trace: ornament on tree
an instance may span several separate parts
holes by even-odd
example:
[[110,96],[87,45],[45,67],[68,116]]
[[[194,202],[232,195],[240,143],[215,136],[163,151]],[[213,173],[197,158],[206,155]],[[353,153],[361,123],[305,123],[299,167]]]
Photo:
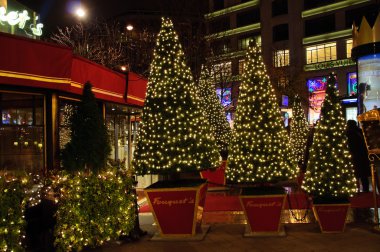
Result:
[[140,130],[132,164],[137,175],[152,174],[166,174],[184,172],[190,172],[219,166],[219,156],[218,149],[208,123],[203,114],[193,78],[189,68],[185,62],[185,57],[172,23],[169,18],[163,18],[161,29],[157,37],[156,47],[154,51],[147,91]]
[[276,182],[282,180],[286,180],[291,177],[292,172],[295,168],[295,164],[292,162],[290,149],[288,145],[289,139],[286,131],[283,125],[280,111],[274,91],[268,76],[262,59],[260,47],[254,44],[247,50],[243,76],[240,88],[239,100],[234,123],[233,139],[230,145],[229,156],[229,162],[227,170],[227,180],[239,183],[261,183]]
[[218,146],[220,154],[227,152],[229,143],[232,137],[231,129],[226,117],[224,109],[216,93],[215,86],[211,81],[211,73],[206,67],[202,67],[201,75],[198,84],[198,91],[200,98],[201,106],[204,111],[205,116],[209,123],[214,137]]
[[321,115],[319,122],[316,126],[313,143],[311,147],[309,159],[305,176],[305,180],[302,188],[309,193],[316,199],[332,199],[330,198],[346,199],[351,196],[356,192],[356,182],[353,171],[353,166],[351,160],[351,156],[348,148],[347,139],[345,132],[346,125],[339,99],[338,92],[335,87],[336,80],[333,74],[330,74],[327,84],[325,99],[322,106]]

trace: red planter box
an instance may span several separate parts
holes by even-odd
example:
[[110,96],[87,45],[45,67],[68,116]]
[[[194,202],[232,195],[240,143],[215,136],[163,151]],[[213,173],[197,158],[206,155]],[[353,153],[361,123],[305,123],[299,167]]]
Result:
[[194,236],[201,228],[201,224],[207,188],[207,183],[203,183],[198,186],[190,187],[168,188],[148,188],[144,190],[157,225],[160,232],[160,236]]
[[280,226],[281,216],[285,201],[286,197],[286,194],[282,194],[280,195],[258,195],[240,196],[240,200],[241,204],[246,216],[248,224],[252,233],[263,234],[268,233],[275,234],[281,231]]
[[206,179],[209,183],[209,187],[217,187],[224,186],[226,183],[225,173],[227,161],[225,160],[223,160],[221,166],[219,167],[215,170],[206,170],[201,172],[201,178]]
[[336,233],[343,232],[345,228],[345,223],[348,211],[350,204],[314,204],[313,207],[314,214],[320,226],[321,232],[326,233]]

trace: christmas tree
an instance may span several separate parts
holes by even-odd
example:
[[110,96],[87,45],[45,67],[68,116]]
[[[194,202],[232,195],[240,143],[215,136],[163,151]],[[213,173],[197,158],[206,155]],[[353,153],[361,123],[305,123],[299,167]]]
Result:
[[327,82],[326,94],[321,111],[321,116],[319,122],[316,126],[313,143],[310,152],[310,158],[307,167],[304,184],[301,187],[317,199],[334,198],[346,198],[356,192],[356,184],[353,172],[353,168],[347,142],[347,138],[345,132],[346,125],[337,91],[335,87],[336,80],[332,73]]
[[290,150],[288,146],[289,139],[281,118],[281,114],[278,106],[276,97],[265,68],[261,55],[261,49],[255,44],[249,47],[246,54],[245,66],[241,84],[237,109],[234,124],[233,139],[230,145],[229,156],[229,162],[227,170],[227,179],[233,182],[244,183],[261,183],[274,182],[289,179],[292,170],[296,168],[291,159]]
[[138,175],[151,174],[167,174],[179,172],[189,172],[219,166],[219,155],[217,146],[207,121],[203,114],[193,79],[189,68],[185,63],[185,57],[172,23],[170,19],[163,17],[161,30],[158,35],[154,53],[143,112],[143,117],[136,149],[134,156],[133,165]]
[[104,167],[110,152],[109,136],[100,110],[96,102],[95,97],[91,89],[92,85],[88,82],[84,86],[82,100],[79,105],[71,117],[70,121],[71,139],[65,146],[62,152],[62,160],[63,166],[66,170],[77,171],[84,170],[85,168],[97,172]]
[[300,97],[296,94],[294,101],[292,110],[293,114],[292,120],[290,126],[290,142],[292,149],[292,157],[296,163],[300,164],[304,164],[304,156],[309,129],[308,128],[308,123],[303,109],[301,105],[301,101]]
[[206,117],[211,127],[212,132],[218,146],[220,153],[225,153],[228,148],[229,142],[232,138],[231,129],[227,120],[226,115],[224,109],[217,96],[214,84],[210,82],[211,78],[210,71],[203,66],[200,78],[198,84],[198,89],[202,108],[203,108]]

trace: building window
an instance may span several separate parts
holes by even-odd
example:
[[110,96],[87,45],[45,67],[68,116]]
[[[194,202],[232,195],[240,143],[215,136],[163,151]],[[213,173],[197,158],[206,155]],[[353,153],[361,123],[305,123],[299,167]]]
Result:
[[305,22],[305,37],[317,35],[327,33],[334,32],[335,30],[335,15],[333,14],[331,15],[325,16],[318,18],[307,20]]
[[346,41],[346,56],[347,58],[351,58],[351,53],[353,41],[354,40],[350,39]]
[[307,64],[329,61],[338,59],[337,58],[336,49],[336,43],[334,42],[332,43],[323,44],[307,47],[306,50],[306,56]]
[[280,87],[284,88],[288,86],[289,84],[289,80],[288,76],[282,76],[278,77],[277,81],[277,85]]
[[350,29],[355,21],[356,26],[357,25],[361,25],[360,24],[362,20],[363,16],[365,16],[371,27],[372,27],[378,14],[378,6],[375,4],[371,4],[373,5],[368,5],[361,7],[345,11],[345,27]]
[[217,79],[220,77],[222,78],[227,76],[231,76],[232,74],[232,66],[231,62],[221,62],[223,63],[214,64],[211,69],[211,76]]
[[288,12],[288,0],[274,0],[272,3],[272,17],[274,17],[280,15],[287,14]]
[[212,21],[209,25],[209,29],[210,33],[216,33],[228,30],[230,29],[230,21],[229,17],[225,17]]
[[213,0],[213,10],[215,11],[220,10],[224,8],[224,0]]
[[2,173],[19,174],[31,173],[34,174],[41,174],[44,167],[44,96],[31,94],[9,93],[0,93],[0,110],[2,118],[0,122],[0,176]]
[[288,24],[283,24],[275,26],[272,28],[273,36],[273,42],[287,40],[289,39]]
[[220,41],[215,41],[211,43],[211,48],[214,55],[222,54],[227,53],[230,51],[230,41],[228,40],[218,40]]
[[245,36],[238,39],[238,49],[240,50],[244,50],[248,48],[251,41],[255,40],[257,45],[260,46],[261,46],[261,36],[253,35],[248,35],[250,36]]
[[256,23],[260,22],[260,10],[257,8],[244,12],[238,13],[236,16],[236,23],[237,27],[240,27]]
[[274,52],[274,66],[276,67],[280,67],[289,66],[290,62],[289,57],[289,50],[287,49],[283,50],[278,50]]
[[240,61],[239,59],[238,65],[239,75],[242,75],[244,73],[244,69],[245,61],[246,60],[242,59]]

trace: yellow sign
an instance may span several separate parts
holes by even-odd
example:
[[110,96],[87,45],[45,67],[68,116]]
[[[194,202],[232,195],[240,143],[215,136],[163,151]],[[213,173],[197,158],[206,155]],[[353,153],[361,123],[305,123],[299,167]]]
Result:
[[27,10],[19,11],[8,11],[7,13],[7,9],[3,6],[1,6],[0,9],[0,24],[1,26],[5,26],[7,25],[13,27],[17,26],[18,28],[24,30],[28,35],[28,29],[33,35],[37,36],[41,36],[42,34],[43,23],[37,23],[38,21],[38,16],[36,16],[34,20],[30,21],[31,19]]

